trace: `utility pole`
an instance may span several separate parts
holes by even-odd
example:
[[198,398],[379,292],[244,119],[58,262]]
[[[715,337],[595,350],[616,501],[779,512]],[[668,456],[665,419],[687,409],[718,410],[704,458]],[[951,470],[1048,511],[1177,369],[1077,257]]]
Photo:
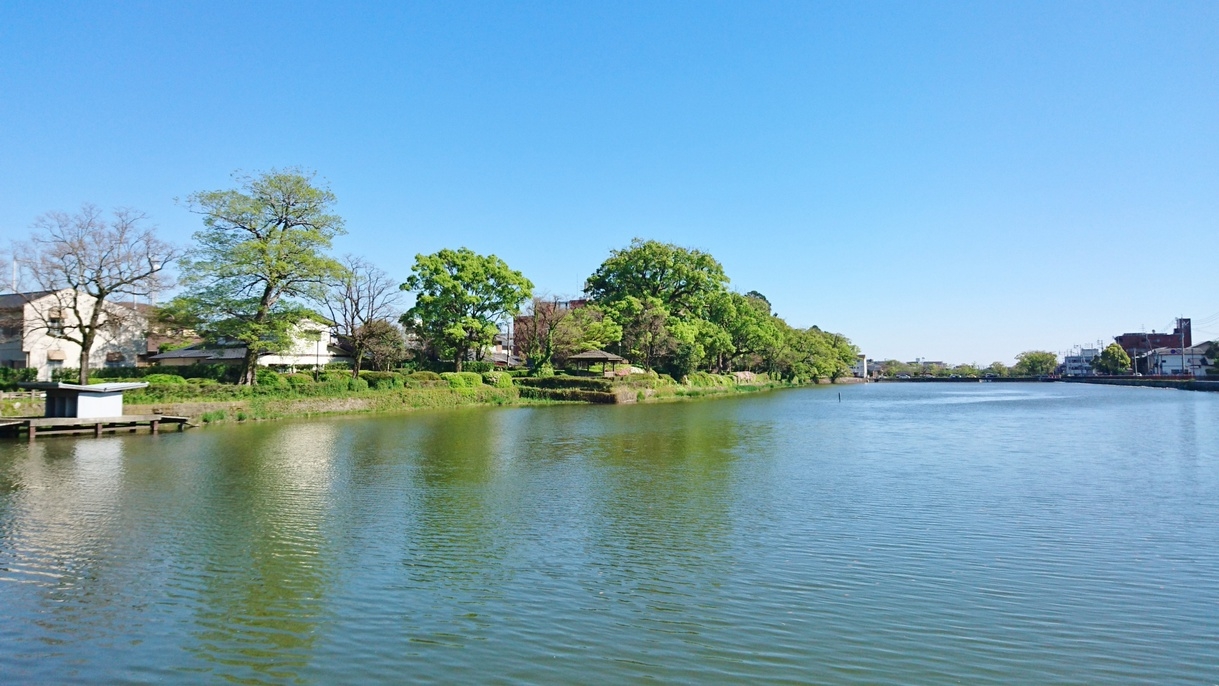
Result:
[[1185,331],[1183,323],[1183,318],[1178,317],[1177,322],[1177,328],[1180,333],[1181,347],[1181,372],[1183,376],[1186,372],[1186,361],[1185,338]]

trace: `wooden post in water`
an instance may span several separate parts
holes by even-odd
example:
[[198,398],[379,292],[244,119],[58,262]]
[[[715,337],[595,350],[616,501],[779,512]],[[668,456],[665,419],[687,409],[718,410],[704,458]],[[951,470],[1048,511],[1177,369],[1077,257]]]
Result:
[[31,443],[35,440],[37,429],[31,421],[27,426],[28,430],[28,439]]
[[94,427],[94,431],[95,437],[101,437],[103,429],[103,423],[97,423]]
[[153,420],[150,422],[151,434],[159,434],[159,420]]

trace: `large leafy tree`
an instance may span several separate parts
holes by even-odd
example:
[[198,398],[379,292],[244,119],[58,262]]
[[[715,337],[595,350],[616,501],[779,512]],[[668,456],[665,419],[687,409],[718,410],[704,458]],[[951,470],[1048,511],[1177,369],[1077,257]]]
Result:
[[721,265],[710,254],[665,243],[635,239],[627,249],[611,251],[611,255],[586,282],[585,292],[591,299],[615,309],[617,304],[629,298],[654,299],[672,316],[682,319],[703,316],[710,300],[723,291],[728,280]]
[[403,324],[426,338],[441,355],[453,360],[455,369],[461,371],[463,362],[470,353],[490,344],[498,330],[498,322],[508,316],[514,316],[531,296],[533,285],[522,273],[513,270],[501,259],[493,255],[482,256],[466,248],[456,250],[446,249],[430,255],[418,255],[410,277],[399,288],[416,294],[416,304],[401,317]]
[[1131,371],[1131,361],[1129,356],[1123,348],[1116,343],[1110,343],[1092,362],[1093,368],[1097,371],[1106,374],[1118,374]]
[[724,333],[728,341],[727,345],[711,346],[715,368],[722,371],[732,368],[736,361],[757,356],[775,345],[780,334],[779,320],[772,314],[769,301],[755,291],[745,295],[726,292],[713,301],[710,311],[710,318]]
[[343,219],[332,211],[337,198],[326,186],[314,182],[314,175],[295,168],[268,172],[257,176],[237,177],[240,188],[196,193],[186,199],[189,208],[203,217],[204,228],[194,234],[196,244],[183,262],[185,293],[173,306],[185,317],[194,319],[205,337],[224,336],[244,343],[247,350],[241,373],[241,383],[255,383],[255,368],[259,355],[287,348],[292,328],[306,312],[300,301],[322,301],[326,287],[345,273],[342,265],[327,254],[335,237],[345,233]]
[[726,347],[726,337],[707,321],[713,302],[726,292],[727,277],[721,265],[710,254],[665,243],[635,239],[627,248],[612,251],[610,257],[587,279],[585,293],[622,327],[621,352],[647,366],[667,365],[677,374],[686,373],[705,363],[709,357],[717,358]]
[[1017,355],[1017,363],[1012,369],[1012,373],[1017,376],[1042,376],[1052,374],[1058,365],[1057,355],[1051,352],[1043,351],[1026,351]]
[[129,209],[118,209],[108,219],[97,207],[85,204],[78,213],[50,212],[38,218],[33,225],[34,231],[29,241],[14,245],[14,264],[20,268],[22,281],[35,287],[39,292],[27,295],[30,301],[49,296],[52,306],[32,308],[37,326],[50,336],[74,343],[80,347],[79,366],[79,384],[88,383],[92,350],[99,339],[116,338],[133,324],[134,311],[115,304],[120,300],[148,298],[169,285],[163,274],[164,267],[181,256],[180,249],[159,239],[143,213]]

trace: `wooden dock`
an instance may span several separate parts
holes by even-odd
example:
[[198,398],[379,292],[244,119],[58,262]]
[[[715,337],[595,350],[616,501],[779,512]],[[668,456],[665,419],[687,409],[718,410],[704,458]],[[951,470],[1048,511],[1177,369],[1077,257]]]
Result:
[[151,434],[158,434],[164,424],[176,425],[177,430],[181,430],[188,425],[188,417],[160,415],[126,415],[116,417],[86,418],[36,417],[0,417],[0,436],[18,437],[24,432],[29,440],[33,441],[37,436],[50,435],[81,434],[91,433],[95,436],[100,436],[104,433],[137,432],[142,429],[147,428]]

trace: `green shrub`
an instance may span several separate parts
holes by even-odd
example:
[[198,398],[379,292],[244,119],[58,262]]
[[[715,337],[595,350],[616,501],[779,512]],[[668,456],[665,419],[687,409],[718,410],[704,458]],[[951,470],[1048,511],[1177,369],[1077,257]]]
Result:
[[513,386],[512,378],[507,372],[492,371],[482,373],[482,381],[490,386],[502,388],[509,388]]
[[408,379],[413,381],[424,382],[433,381],[438,381],[442,380],[440,374],[430,371],[417,371],[409,374]]
[[283,376],[284,379],[291,387],[296,388],[314,385],[314,380],[311,374],[303,373],[291,373]]
[[366,381],[371,388],[379,390],[383,390],[403,387],[401,375],[391,372],[361,371],[360,378]]
[[143,381],[152,384],[187,384],[186,379],[179,375],[162,373],[149,374],[143,377]]
[[478,372],[447,372],[440,374],[440,377],[448,382],[450,387],[459,389],[464,388],[473,388],[482,385],[482,377]]
[[350,372],[338,371],[323,371],[319,380],[331,382],[336,381],[342,381],[344,382],[352,377]]
[[658,382],[662,385],[676,385],[677,383],[675,379],[671,376],[667,374],[658,374],[657,377]]
[[554,389],[573,389],[608,392],[612,389],[612,382],[604,378],[565,376],[522,378],[516,380],[517,384],[528,387]]
[[706,372],[695,372],[685,376],[685,384],[694,387],[715,387],[736,386],[735,377],[725,375],[717,375]]
[[364,379],[356,377],[349,377],[347,381],[347,390],[354,392],[368,391],[369,387],[369,383]]
[[9,391],[17,389],[17,384],[23,382],[32,382],[37,380],[37,368],[29,367],[16,369],[0,367],[0,390],[5,390]]
[[217,410],[203,413],[201,418],[204,423],[209,423],[217,421],[223,421],[226,416],[226,412],[223,410]]
[[257,385],[271,388],[287,386],[287,383],[280,374],[268,368],[262,367],[256,368],[256,379]]
[[188,379],[188,383],[198,386],[217,386],[220,382],[215,379],[209,378],[195,378],[191,379]]
[[487,372],[494,371],[494,365],[492,362],[484,361],[468,361],[463,363],[463,372],[469,372],[481,374]]
[[534,370],[534,376],[538,378],[547,378],[555,376],[555,369],[549,364],[542,364]]

